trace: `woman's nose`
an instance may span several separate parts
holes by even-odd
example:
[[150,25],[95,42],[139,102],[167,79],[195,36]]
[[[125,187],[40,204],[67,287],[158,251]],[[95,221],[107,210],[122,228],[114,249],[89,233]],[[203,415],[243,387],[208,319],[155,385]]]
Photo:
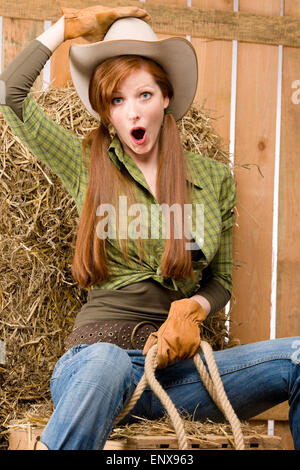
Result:
[[131,121],[135,121],[139,119],[140,117],[140,112],[138,104],[134,101],[128,101],[128,106],[127,111],[128,117]]

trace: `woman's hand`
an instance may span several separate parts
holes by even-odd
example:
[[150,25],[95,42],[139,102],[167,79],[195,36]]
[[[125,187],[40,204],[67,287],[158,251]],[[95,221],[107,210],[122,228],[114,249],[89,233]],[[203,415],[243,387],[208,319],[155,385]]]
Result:
[[84,37],[87,41],[92,42],[101,41],[112,23],[118,19],[126,17],[136,17],[148,22],[150,18],[149,14],[144,10],[137,7],[121,7],[111,8],[98,5],[78,10],[73,8],[67,8],[61,7],[61,11],[65,19],[65,25],[64,40],[80,37]]
[[192,358],[196,353],[200,345],[200,326],[202,321],[206,319],[207,313],[196,300],[187,297],[186,299],[178,300],[171,303],[171,307],[167,319],[158,330],[150,335],[144,347],[143,354],[146,354],[153,345],[157,343],[158,347],[157,356],[158,368],[165,368],[167,364],[177,360],[183,360]]

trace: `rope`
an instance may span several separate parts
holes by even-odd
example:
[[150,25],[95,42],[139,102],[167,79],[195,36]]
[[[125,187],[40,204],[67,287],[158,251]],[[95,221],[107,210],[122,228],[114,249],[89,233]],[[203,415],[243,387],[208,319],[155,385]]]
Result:
[[200,345],[203,351],[207,363],[211,378],[209,376],[201,359],[199,354],[194,355],[194,362],[205,386],[212,398],[228,420],[232,428],[235,444],[237,450],[245,450],[244,441],[240,422],[229,401],[223,386],[213,354],[211,346],[206,341],[201,341]]
[[[213,400],[228,420],[232,428],[235,445],[236,450],[244,450],[244,441],[240,422],[233,409],[227,397],[215,362],[211,346],[206,341],[201,341],[200,345],[207,363],[209,374],[199,354],[196,354],[193,359],[204,385]],[[115,424],[121,421],[129,412],[134,406],[142,394],[148,384],[163,404],[172,422],[177,436],[179,449],[183,450],[190,449],[184,428],[183,421],[169,396],[161,386],[155,377],[155,370],[157,366],[157,345],[154,345],[148,352],[146,356],[144,373],[133,394],[121,413],[117,418]]]

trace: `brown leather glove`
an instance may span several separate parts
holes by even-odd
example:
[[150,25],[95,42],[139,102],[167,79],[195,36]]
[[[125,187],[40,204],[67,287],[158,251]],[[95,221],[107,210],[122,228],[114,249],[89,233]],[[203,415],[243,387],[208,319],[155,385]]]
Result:
[[112,8],[99,5],[78,10],[73,8],[69,8],[61,7],[61,11],[65,18],[64,40],[73,39],[79,37],[83,37],[90,42],[96,42],[102,40],[112,23],[118,19],[126,17],[136,17],[148,22],[150,21],[150,16],[146,11],[137,7],[120,7]]
[[157,355],[158,368],[165,368],[167,364],[177,360],[183,360],[191,358],[195,355],[200,345],[200,324],[207,317],[207,313],[196,300],[187,298],[172,302],[167,319],[158,330],[150,335],[143,349],[143,354],[146,354],[153,345],[157,343],[158,348]]

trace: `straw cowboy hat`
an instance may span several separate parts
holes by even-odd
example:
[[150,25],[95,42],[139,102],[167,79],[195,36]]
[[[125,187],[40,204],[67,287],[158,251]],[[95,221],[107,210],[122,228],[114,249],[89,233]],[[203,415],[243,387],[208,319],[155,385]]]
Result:
[[122,55],[139,55],[152,59],[161,65],[167,74],[174,88],[174,96],[168,108],[176,120],[180,119],[187,111],[193,101],[196,91],[198,70],[197,57],[193,47],[190,42],[182,38],[173,37],[159,41],[150,26],[145,21],[131,17],[117,20],[111,26],[104,37],[103,41],[89,44],[72,45],[70,49],[69,61],[72,80],[79,97],[91,115],[100,120],[99,114],[92,109],[88,94],[89,83],[94,69],[106,59]]

